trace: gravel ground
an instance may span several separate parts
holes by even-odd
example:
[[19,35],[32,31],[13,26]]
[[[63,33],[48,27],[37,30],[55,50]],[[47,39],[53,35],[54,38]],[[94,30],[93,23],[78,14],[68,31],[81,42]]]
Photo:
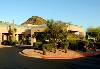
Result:
[[[43,55],[43,52],[39,50],[27,49],[26,49],[21,52],[23,53],[20,53],[21,55],[29,57],[39,58],[51,57],[51,59],[71,59],[81,57],[85,57],[78,52],[72,51],[73,50],[68,50],[67,54],[66,52],[65,54],[63,50],[57,50],[56,53],[50,52],[46,52],[46,55]],[[49,59],[50,58],[48,58],[48,59]]]

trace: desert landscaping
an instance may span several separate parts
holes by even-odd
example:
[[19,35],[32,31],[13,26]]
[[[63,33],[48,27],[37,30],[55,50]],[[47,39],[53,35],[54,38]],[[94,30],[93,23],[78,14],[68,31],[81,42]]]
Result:
[[67,54],[66,52],[65,54],[62,49],[60,52],[58,49],[56,53],[51,52],[47,52],[47,54],[45,55],[41,54],[44,52],[37,50],[30,49],[26,49],[22,51],[23,53],[24,54],[19,53],[24,56],[37,58],[48,59],[70,59],[82,57],[84,56],[82,55],[78,52],[72,51],[73,50],[68,50]]
[[0,0],[0,69],[100,69],[100,0]]

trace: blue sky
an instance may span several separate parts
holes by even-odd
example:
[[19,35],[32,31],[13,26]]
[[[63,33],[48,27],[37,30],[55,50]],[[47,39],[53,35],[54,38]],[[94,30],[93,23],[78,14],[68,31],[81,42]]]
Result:
[[50,19],[59,20],[67,22],[72,22],[74,24],[81,25],[86,31],[86,28],[91,26],[93,27],[100,26],[100,0],[0,0],[0,20],[6,21],[10,21],[10,22],[14,19],[16,23],[17,25],[18,23],[18,25],[22,23],[30,17],[33,16],[38,16],[42,17],[46,19]]

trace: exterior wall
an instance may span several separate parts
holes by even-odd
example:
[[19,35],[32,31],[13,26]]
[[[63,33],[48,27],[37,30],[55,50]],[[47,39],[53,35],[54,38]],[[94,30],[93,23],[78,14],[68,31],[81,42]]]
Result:
[[[2,34],[4,33],[8,33],[8,26],[6,25],[0,25],[0,45],[2,41],[3,40],[6,40],[7,38],[7,36]],[[1,38],[3,37],[3,39]]]
[[2,41],[2,33],[0,33],[0,45]]
[[[5,24],[1,25],[0,26],[0,45],[3,40],[7,40],[8,36],[9,35],[5,35],[8,33],[9,29],[9,25],[3,25]],[[28,28],[21,26],[15,26],[15,27],[17,30],[18,31],[14,34],[16,34],[16,38],[15,38],[18,42],[19,36],[18,34],[22,34],[24,32],[26,32],[24,31]],[[11,27],[12,27],[12,26],[11,25]]]
[[72,31],[79,32],[79,35],[83,37],[84,35],[84,31],[82,27],[77,25],[69,25],[68,28],[68,30]]
[[0,25],[0,33],[8,33],[9,26],[5,25]]
[[[35,25],[34,27],[34,25],[20,26],[15,26],[17,30],[16,35],[16,40],[18,41],[19,34],[25,34],[26,35],[31,34],[31,44],[33,47],[33,43],[36,42],[36,38],[33,37],[32,39],[32,34],[33,36],[34,32],[44,32],[46,30],[47,26],[45,24],[43,25],[37,25],[39,26]],[[84,31],[82,27],[74,25],[69,25],[67,29],[67,30],[76,31],[80,33],[80,35],[84,36]],[[9,27],[8,25],[0,25],[0,45],[2,41],[2,35],[3,37],[2,33],[8,33]],[[5,34],[3,39],[6,40],[7,38],[7,36]]]

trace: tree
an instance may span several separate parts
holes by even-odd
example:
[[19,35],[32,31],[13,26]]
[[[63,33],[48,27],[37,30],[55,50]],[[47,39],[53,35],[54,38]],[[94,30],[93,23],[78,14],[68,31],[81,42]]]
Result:
[[9,35],[9,40],[13,40],[11,38],[12,30],[10,25],[9,27],[8,33]]
[[12,33],[12,41],[13,41],[17,40],[15,38],[15,34],[17,30],[16,28],[11,29],[13,30]]
[[65,54],[67,51],[67,49],[69,45],[68,44],[67,38],[68,34],[68,30],[67,29],[69,25],[66,25],[66,23],[59,21],[48,20],[47,23],[48,28],[48,32],[46,33],[48,33],[50,38],[49,37],[49,41],[54,42],[52,43],[56,43],[60,42],[65,50]]
[[[74,35],[71,35],[72,33],[68,31],[68,27],[72,24],[68,23],[66,23],[61,21],[47,20],[47,25],[48,29],[47,27],[48,30],[45,32],[40,33],[36,33],[35,37],[36,35],[36,37],[41,39],[43,43],[43,52],[45,55],[46,49],[51,49],[52,48],[56,53],[56,49],[62,47],[61,48],[65,50],[65,53],[67,53],[67,50],[69,46],[69,39],[71,39],[67,37],[70,36],[70,35],[74,37],[76,35],[72,34]],[[46,40],[50,41],[48,42],[44,41]],[[60,47],[58,47],[59,45]]]
[[[14,27],[9,26],[9,32],[8,30],[9,36],[9,40],[14,41],[15,41],[15,34],[17,31],[17,29],[13,26]],[[11,36],[12,34],[12,38]]]
[[60,41],[64,39],[66,39],[68,31],[67,32],[67,27],[68,27],[65,22],[64,24],[63,22],[50,20],[51,21],[47,21],[48,30],[48,34],[49,34],[51,39],[52,39],[56,42]]
[[99,39],[100,41],[100,27],[95,27],[97,28],[88,28],[86,34],[86,38],[90,37],[91,38],[96,38],[98,42]]

